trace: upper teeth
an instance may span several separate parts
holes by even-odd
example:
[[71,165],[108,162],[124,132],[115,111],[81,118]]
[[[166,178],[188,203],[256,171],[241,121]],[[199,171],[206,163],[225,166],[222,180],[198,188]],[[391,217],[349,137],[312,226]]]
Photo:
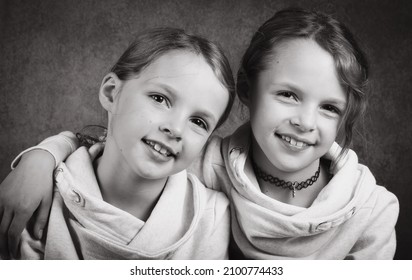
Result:
[[308,146],[308,144],[304,142],[300,141],[299,141],[288,136],[283,136],[282,134],[282,139],[288,142],[292,145],[298,147],[304,147]]
[[155,150],[161,154],[165,156],[169,156],[173,153],[170,152],[164,147],[158,143],[154,143],[156,142],[146,140],[145,142],[148,144]]

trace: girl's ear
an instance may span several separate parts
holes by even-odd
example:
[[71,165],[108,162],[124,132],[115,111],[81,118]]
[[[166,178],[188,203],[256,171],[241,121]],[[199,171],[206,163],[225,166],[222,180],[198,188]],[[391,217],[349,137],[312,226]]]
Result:
[[113,108],[116,97],[120,91],[121,85],[121,81],[115,73],[109,73],[104,77],[100,88],[99,95],[99,99],[101,104],[106,111],[111,112]]

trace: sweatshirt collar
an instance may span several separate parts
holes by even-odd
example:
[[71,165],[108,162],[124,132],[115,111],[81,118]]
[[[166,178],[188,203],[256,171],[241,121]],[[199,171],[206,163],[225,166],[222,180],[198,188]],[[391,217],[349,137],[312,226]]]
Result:
[[[99,235],[134,249],[140,254],[151,257],[157,257],[171,252],[183,244],[193,233],[200,219],[200,208],[199,189],[194,186],[196,182],[189,180],[186,171],[170,176],[160,198],[147,221],[143,221],[126,212],[103,201],[90,158],[86,149],[82,147],[72,154],[65,163],[61,163],[56,170],[55,176],[56,184],[68,208],[80,224]],[[152,238],[155,231],[157,238]]]
[[[335,142],[325,157],[333,162],[335,167],[332,171],[334,176],[320,193],[311,206],[307,208],[286,204],[266,196],[261,192],[248,157],[251,143],[251,133],[250,124],[246,123],[237,130],[230,138],[226,158],[229,175],[234,183],[234,187],[231,191],[236,208],[244,208],[235,214],[242,224],[252,224],[242,230],[255,229],[265,227],[264,231],[272,231],[271,236],[298,236],[318,233],[327,230],[344,222],[355,214],[357,195],[359,191],[359,180],[361,171],[358,167],[358,160],[356,154],[350,150],[343,158],[338,158],[341,147]],[[272,223],[277,225],[275,227],[271,226]]]

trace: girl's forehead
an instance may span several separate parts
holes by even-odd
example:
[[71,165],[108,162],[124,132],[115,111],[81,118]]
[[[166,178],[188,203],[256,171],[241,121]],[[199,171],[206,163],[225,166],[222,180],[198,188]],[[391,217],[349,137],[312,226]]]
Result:
[[320,56],[326,58],[334,64],[334,60],[332,55],[318,44],[316,41],[310,38],[293,38],[289,39],[283,40],[274,46],[273,53],[272,57],[277,61],[281,60],[292,59],[304,59],[304,61],[309,59],[316,60]]
[[318,43],[311,39],[293,39],[281,43],[277,46],[273,56],[268,63],[265,70],[260,73],[259,78],[259,86],[263,87],[280,86],[285,86],[293,89],[297,89],[302,92],[315,93],[335,94],[341,98],[345,96],[336,68],[334,59],[331,54],[322,48]]
[[188,75],[192,72],[196,73],[198,68],[206,66],[210,68],[202,56],[194,53],[187,50],[172,50],[174,51],[169,51],[161,55],[153,61],[147,66],[145,70],[155,73],[156,72],[160,74],[175,74],[186,71]]
[[292,39],[280,43],[276,46],[275,46],[273,54],[271,58],[268,62],[267,69],[280,73],[288,73],[297,76],[300,74],[306,74],[307,72],[332,73],[336,78],[336,70],[334,58],[330,53],[322,48],[318,43],[311,39]]
[[178,83],[183,85],[190,82],[192,86],[204,89],[216,87],[218,85],[226,90],[227,90],[210,65],[208,64],[203,56],[187,50],[179,50],[175,51],[170,51],[160,56],[150,64],[140,73],[139,77],[146,81],[163,81],[169,83]]

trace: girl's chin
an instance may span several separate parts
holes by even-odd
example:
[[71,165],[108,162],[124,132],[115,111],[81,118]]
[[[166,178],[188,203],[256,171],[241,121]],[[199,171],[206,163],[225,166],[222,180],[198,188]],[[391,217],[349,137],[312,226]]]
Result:
[[300,164],[296,164],[296,162],[292,162],[286,161],[288,162],[282,161],[278,161],[274,162],[271,162],[271,166],[275,169],[276,169],[282,172],[290,173],[297,172],[302,169],[304,168],[304,166]]
[[319,158],[310,157],[299,155],[300,156],[287,154],[277,152],[272,154],[275,155],[271,157],[270,164],[275,168],[283,172],[288,172],[288,173],[301,171],[302,170],[313,164]]

